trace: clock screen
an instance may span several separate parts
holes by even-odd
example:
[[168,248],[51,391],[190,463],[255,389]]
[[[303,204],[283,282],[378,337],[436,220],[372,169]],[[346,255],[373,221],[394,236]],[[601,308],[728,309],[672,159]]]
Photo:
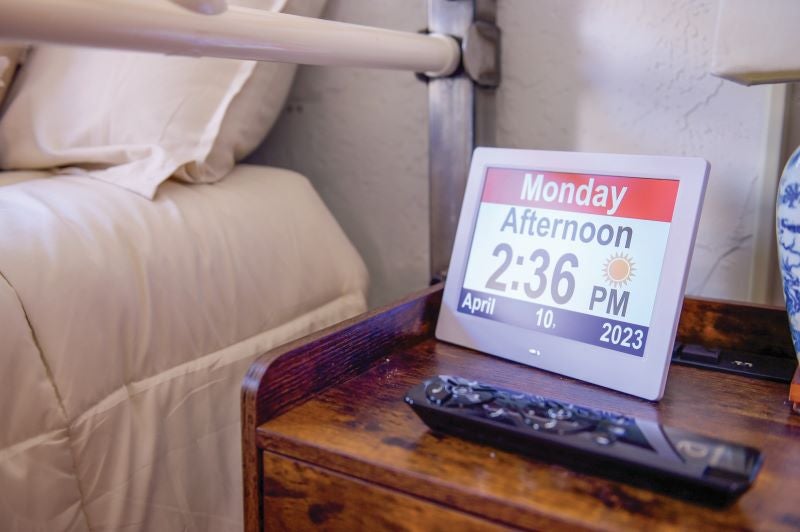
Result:
[[498,168],[488,168],[457,310],[463,313],[638,356],[643,356],[679,185],[679,180],[642,178]]

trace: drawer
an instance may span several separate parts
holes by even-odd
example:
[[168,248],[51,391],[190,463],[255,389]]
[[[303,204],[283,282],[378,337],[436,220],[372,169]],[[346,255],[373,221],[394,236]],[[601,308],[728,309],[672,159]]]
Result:
[[496,523],[393,490],[376,485],[303,462],[297,461],[268,451],[263,453],[264,530],[357,530],[464,531],[479,530],[483,531],[510,530]]

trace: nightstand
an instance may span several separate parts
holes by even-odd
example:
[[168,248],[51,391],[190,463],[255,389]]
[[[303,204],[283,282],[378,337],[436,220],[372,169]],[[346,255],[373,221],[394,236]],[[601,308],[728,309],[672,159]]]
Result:
[[[358,530],[401,529],[625,529],[795,529],[800,527],[800,438],[800,416],[790,414],[787,384],[675,365],[670,370],[664,399],[654,403],[442,342],[433,337],[442,289],[438,285],[394,305],[351,320],[262,356],[251,368],[244,383],[242,408],[246,527],[247,531],[315,528]],[[563,400],[630,415],[760,448],[766,462],[752,489],[727,508],[713,508],[459,439],[432,433],[402,400],[406,391],[426,377],[438,374],[455,374]],[[678,334],[680,341],[748,351],[792,353],[784,313],[778,310],[686,298]]]

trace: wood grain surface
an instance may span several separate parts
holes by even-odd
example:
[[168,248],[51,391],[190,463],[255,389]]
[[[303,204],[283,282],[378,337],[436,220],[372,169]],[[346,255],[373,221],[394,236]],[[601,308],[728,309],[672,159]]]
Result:
[[437,285],[394,304],[383,307],[333,326],[262,355],[251,365],[243,381],[241,399],[243,489],[245,531],[250,532],[261,530],[263,524],[261,462],[262,455],[257,447],[256,428],[267,420],[292,406],[303,402],[317,393],[364,371],[375,359],[392,350],[432,336],[441,301],[442,285]]
[[783,357],[796,357],[789,330],[788,316],[784,308],[760,305],[748,305],[727,301],[686,297],[684,301],[677,336],[679,341],[712,347]]
[[[335,471],[515,527],[538,529],[564,525],[595,528],[769,529],[800,527],[800,508],[797,503],[800,490],[800,421],[788,411],[785,385],[682,367],[672,367],[664,400],[656,404],[432,340],[426,341],[381,359],[375,367],[259,427],[260,447]],[[606,410],[622,412],[661,423],[758,447],[767,458],[754,488],[733,505],[721,511],[535,460],[455,438],[433,434],[401,400],[406,390],[427,376],[444,373],[464,376]]]
[[[243,435],[251,453],[263,449],[322,470],[341,480],[393,490],[401,497],[421,500],[504,526],[532,529],[740,529],[787,530],[800,528],[800,444],[800,417],[790,414],[787,385],[673,365],[662,402],[654,403],[441,342],[431,338],[440,290],[435,288],[403,303],[377,338],[374,348],[370,347],[368,327],[354,330],[363,320],[343,325],[330,337],[325,335],[301,342],[265,358],[267,362],[254,371],[251,392],[242,394],[245,401],[259,396]],[[765,465],[753,489],[728,508],[716,509],[578,472],[548,462],[514,455],[453,437],[433,434],[401,400],[406,390],[429,375],[457,374],[578,404],[619,412],[760,448],[765,454]],[[752,351],[755,344],[762,353],[792,357],[787,327],[775,323],[783,316],[776,309],[729,306],[719,302],[686,300],[678,338],[697,344],[710,337],[712,346]],[[263,493],[271,488],[261,485],[262,457],[248,461],[245,447],[245,474],[259,478],[253,494],[259,497],[256,522],[248,519],[248,530],[260,529],[274,502],[268,497],[268,507],[261,507]],[[769,339],[748,337],[747,328],[773,336]],[[347,496],[341,490],[328,491],[331,501]],[[368,320],[379,319],[384,312],[369,316]],[[292,358],[281,364],[273,362],[287,356]],[[730,337],[724,330],[733,327]]]
[[273,453],[264,452],[265,506],[269,510],[265,515],[264,531],[297,530],[423,531],[460,532],[510,530],[492,522],[367,482],[360,481],[305,463],[285,458]]

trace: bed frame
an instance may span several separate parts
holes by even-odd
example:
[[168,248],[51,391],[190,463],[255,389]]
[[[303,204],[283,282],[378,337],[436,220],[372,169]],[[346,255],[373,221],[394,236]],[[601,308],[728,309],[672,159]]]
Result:
[[133,50],[193,56],[205,56],[314,65],[361,67],[412,71],[428,83],[429,105],[430,276],[438,281],[446,276],[472,151],[476,145],[493,146],[494,121],[493,90],[499,84],[500,33],[495,23],[496,0],[428,0],[428,31],[417,34],[230,6],[223,0],[107,0],[100,2],[81,0],[3,0],[0,10],[0,41],[43,42]]

